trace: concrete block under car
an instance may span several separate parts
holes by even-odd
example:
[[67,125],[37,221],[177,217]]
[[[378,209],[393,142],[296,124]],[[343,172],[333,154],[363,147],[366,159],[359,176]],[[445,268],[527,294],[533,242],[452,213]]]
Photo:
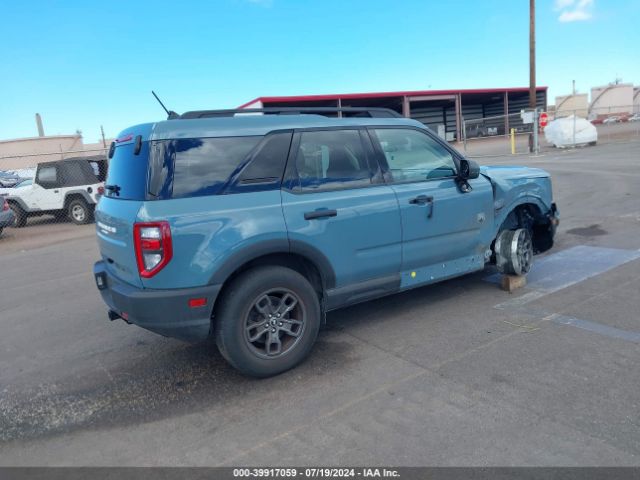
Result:
[[507,292],[511,293],[517,289],[524,287],[527,283],[526,276],[522,275],[512,275],[504,274],[501,279],[501,288]]

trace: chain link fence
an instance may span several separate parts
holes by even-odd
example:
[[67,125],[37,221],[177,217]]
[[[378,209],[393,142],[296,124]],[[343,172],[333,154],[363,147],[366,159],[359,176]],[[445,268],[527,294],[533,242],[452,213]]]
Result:
[[462,147],[466,155],[473,157],[504,155],[528,154],[532,148],[535,148],[536,137],[538,133],[534,128],[534,123],[538,120],[539,110],[528,109],[518,113],[471,119],[462,118]]
[[93,212],[98,201],[104,190],[104,182],[108,167],[106,149],[95,149],[31,154],[8,155],[0,158],[0,235],[4,237],[14,237],[24,242],[29,233],[17,233],[22,230],[39,230],[34,235],[46,235],[50,233],[33,227],[56,223],[62,229],[93,223]]
[[520,113],[473,119],[462,119],[462,141],[458,147],[464,150],[465,154],[471,157],[515,155],[545,152],[558,148],[571,148],[596,145],[600,143],[625,142],[640,140],[640,105],[629,105],[543,112],[547,115],[547,127],[535,127],[540,125],[540,118],[544,113],[540,110],[524,110]]

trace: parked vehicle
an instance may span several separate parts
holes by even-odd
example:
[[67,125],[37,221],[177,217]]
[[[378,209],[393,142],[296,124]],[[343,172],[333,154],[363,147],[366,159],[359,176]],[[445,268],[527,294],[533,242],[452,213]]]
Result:
[[81,158],[73,158],[64,160],[42,163],[37,166],[36,175],[31,185],[12,189],[5,197],[15,214],[15,227],[21,227],[26,224],[28,217],[49,214],[57,216],[68,216],[75,224],[84,224],[92,221],[94,209],[99,197],[104,191],[104,176],[96,175],[93,164],[97,163],[99,171],[106,173],[106,159],[101,160]]
[[110,166],[104,195],[96,210],[97,239],[102,259],[94,265],[95,280],[112,320],[118,318],[164,335],[197,342],[212,335],[224,357],[243,373],[264,378],[296,366],[309,354],[326,311],[484,269],[486,263],[495,263],[501,272],[527,274],[535,254],[551,248],[558,219],[548,172],[533,167],[481,167],[458,152],[418,121],[402,118],[385,109],[322,109],[331,113],[342,112],[344,118],[329,118],[312,109],[250,111],[251,115],[238,115],[237,111],[190,112],[166,121],[139,125],[123,131],[110,149]]
[[30,168],[26,168],[11,170],[7,172],[22,179],[33,179],[35,176],[36,167],[32,167]]
[[2,233],[4,228],[13,225],[14,221],[14,214],[6,200],[0,198],[0,202],[2,205],[0,212],[0,236]]
[[640,121],[640,113],[636,113],[628,118],[629,123],[630,122],[633,122]]
[[602,123],[605,124],[610,124],[619,123],[620,121],[620,117],[618,116],[610,116],[606,118],[605,118]]
[[12,187],[21,181],[20,177],[14,174],[8,172],[0,171],[0,188],[8,188]]
[[32,179],[24,179],[26,180],[22,180],[18,183],[11,187],[8,187],[0,188],[0,196],[4,197],[12,194],[17,192],[16,188],[17,189],[20,189],[32,185],[33,181]]

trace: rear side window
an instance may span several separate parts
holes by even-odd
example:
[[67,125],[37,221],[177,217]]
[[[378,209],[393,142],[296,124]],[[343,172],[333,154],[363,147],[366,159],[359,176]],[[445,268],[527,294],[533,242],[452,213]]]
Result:
[[149,193],[159,199],[196,197],[197,196],[214,195],[220,192],[230,177],[240,170],[248,156],[262,138],[261,136],[241,137],[205,138],[168,140],[154,142],[152,153],[152,173],[149,184]]
[[304,191],[318,191],[345,188],[354,188],[371,185],[373,174],[364,151],[359,130],[329,130],[325,131],[302,132],[295,162],[300,189]]
[[60,182],[61,186],[68,187],[98,184],[99,180],[90,163],[86,161],[70,161],[68,162],[63,162],[59,165],[61,173],[61,177]]
[[104,160],[90,160],[89,163],[91,167],[94,174],[99,182],[104,182],[106,178],[107,169],[108,163]]
[[147,178],[149,150],[148,146],[148,142],[142,142],[142,149],[138,155],[134,155],[134,144],[132,143],[117,146],[113,156],[109,162],[107,177],[105,184],[105,196],[121,199],[130,200],[145,200],[147,187]]
[[249,185],[280,183],[284,170],[288,154],[292,136],[292,132],[284,132],[280,133],[275,133],[267,136],[263,144],[256,150],[248,164],[242,171],[238,179],[238,184],[242,186]]

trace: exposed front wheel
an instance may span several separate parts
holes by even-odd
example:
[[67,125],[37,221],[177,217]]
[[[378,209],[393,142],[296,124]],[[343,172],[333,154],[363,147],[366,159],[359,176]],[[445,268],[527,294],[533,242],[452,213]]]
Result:
[[502,273],[514,275],[524,275],[528,273],[531,267],[533,260],[533,246],[530,233],[527,229],[521,228],[514,230],[503,230],[498,236],[495,243],[496,265],[499,271]]
[[242,274],[229,285],[221,299],[214,318],[216,342],[223,356],[236,368],[245,374],[257,377],[267,377],[281,373],[299,364],[309,354],[318,334],[321,317],[319,301],[316,292],[304,276],[288,268],[273,266],[253,268]]
[[68,216],[74,223],[79,225],[89,223],[91,220],[91,211],[87,203],[83,200],[74,200],[70,202],[68,209]]

